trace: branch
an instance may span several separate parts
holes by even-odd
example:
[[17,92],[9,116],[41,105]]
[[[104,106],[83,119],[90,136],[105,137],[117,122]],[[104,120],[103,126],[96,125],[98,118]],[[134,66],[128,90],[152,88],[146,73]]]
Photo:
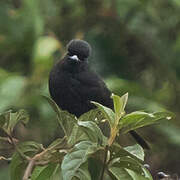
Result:
[[3,160],[8,162],[8,164],[11,160],[11,158],[7,158],[3,156],[0,156],[0,161]]
[[26,169],[22,180],[28,180],[34,167],[35,161],[36,160],[32,158],[29,162],[29,163]]
[[24,154],[19,148],[14,140],[14,139],[11,135],[7,134],[8,137],[11,143],[19,154],[23,159],[28,160],[29,160],[29,157]]
[[38,154],[37,154],[33,157],[30,159],[29,160],[28,166],[27,167],[24,173],[23,179],[21,180],[28,180],[33,170],[35,165],[45,165],[49,163],[48,159],[47,161],[44,161],[36,162],[41,159],[41,157],[45,155],[47,153],[52,149],[55,147],[53,146],[49,148],[48,149],[44,149],[43,151]]
[[[27,167],[24,173],[23,179],[21,180],[28,180],[28,179],[31,175],[33,170],[36,165],[47,165],[49,163],[49,159],[45,160],[42,159],[42,158],[45,154],[50,152],[52,150],[58,145],[56,144],[52,146],[46,149],[45,149],[41,152],[35,155],[31,158],[28,159],[29,162]],[[64,141],[60,142],[60,143],[64,143],[62,142]],[[64,139],[65,141],[65,138]]]
[[[35,155],[34,157],[30,159],[27,167],[24,173],[23,179],[21,180],[28,180],[32,172],[37,160],[39,160],[47,151],[47,149],[46,149],[40,153]],[[46,163],[48,163],[47,161]]]

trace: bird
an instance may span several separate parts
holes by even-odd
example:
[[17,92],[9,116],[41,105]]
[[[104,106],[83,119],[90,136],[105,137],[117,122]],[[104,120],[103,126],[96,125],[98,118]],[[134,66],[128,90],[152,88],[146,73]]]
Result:
[[[114,108],[113,101],[111,97],[112,93],[107,87],[105,83],[99,75],[95,72],[91,70],[88,64],[88,59],[91,54],[92,49],[89,43],[83,40],[77,39],[72,39],[67,45],[67,51],[63,58],[58,61],[53,67],[49,75],[49,88],[50,96],[62,110],[65,110],[72,114],[73,114],[77,117],[79,117],[83,114],[97,107],[91,103],[92,100],[112,109]],[[145,140],[139,136],[133,129],[130,133],[134,138],[137,142],[139,144],[145,149],[149,149],[149,147]]]

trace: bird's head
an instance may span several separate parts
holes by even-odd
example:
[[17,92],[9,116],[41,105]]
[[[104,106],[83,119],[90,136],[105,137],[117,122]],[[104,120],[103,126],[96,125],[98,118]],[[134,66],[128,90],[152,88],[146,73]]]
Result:
[[85,41],[77,39],[73,39],[75,40],[71,40],[68,44],[67,46],[68,54],[67,52],[68,59],[72,61],[73,62],[81,62],[86,61],[89,56],[91,52],[91,46]]

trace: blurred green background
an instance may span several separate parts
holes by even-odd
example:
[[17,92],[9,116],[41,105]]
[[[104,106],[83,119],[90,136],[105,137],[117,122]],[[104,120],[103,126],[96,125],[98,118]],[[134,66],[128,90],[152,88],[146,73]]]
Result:
[[[57,0],[0,0],[0,112],[10,109],[17,110],[21,108],[26,109],[29,113],[31,118],[29,123],[26,127],[19,125],[14,133],[21,141],[30,140],[34,140],[43,144],[47,144],[59,135],[58,124],[56,120],[55,115],[50,107],[40,95],[44,94],[48,95],[48,75],[54,63],[63,56],[66,50],[66,45],[71,39],[76,38],[87,40],[92,46],[93,52],[90,58],[90,64],[93,70],[97,71],[106,82],[109,88],[115,93],[119,95],[129,92],[128,112],[137,110],[156,111],[166,109],[176,113],[176,118],[170,121],[165,121],[164,123],[139,130],[140,133],[148,140],[151,145],[152,149],[146,153],[146,162],[150,164],[153,175],[160,171],[172,174],[180,174],[180,123],[179,119],[180,115],[180,16],[180,0],[127,0]],[[0,160],[0,179],[9,180],[8,164]],[[12,152],[12,148],[6,143],[0,141],[0,154],[8,157]],[[131,138],[126,138],[123,143],[128,144],[134,143]]]

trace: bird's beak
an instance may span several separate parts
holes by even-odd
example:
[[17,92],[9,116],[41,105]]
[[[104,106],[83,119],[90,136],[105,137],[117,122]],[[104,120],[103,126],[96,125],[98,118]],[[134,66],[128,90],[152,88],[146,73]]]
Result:
[[78,61],[76,62],[80,61],[80,60],[77,55],[74,55],[69,57],[71,58],[69,59],[73,60]]

